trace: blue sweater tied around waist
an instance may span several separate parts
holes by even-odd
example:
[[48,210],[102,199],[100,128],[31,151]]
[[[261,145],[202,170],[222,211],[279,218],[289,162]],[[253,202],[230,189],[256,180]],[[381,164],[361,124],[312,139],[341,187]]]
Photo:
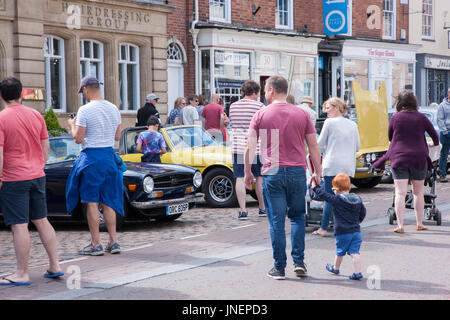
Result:
[[102,203],[108,206],[121,215],[124,216],[123,201],[123,174],[118,166],[113,148],[89,148],[82,150],[77,160],[75,160],[70,174],[67,181],[66,190],[66,207],[68,212],[72,212],[77,206],[81,198],[81,203]]

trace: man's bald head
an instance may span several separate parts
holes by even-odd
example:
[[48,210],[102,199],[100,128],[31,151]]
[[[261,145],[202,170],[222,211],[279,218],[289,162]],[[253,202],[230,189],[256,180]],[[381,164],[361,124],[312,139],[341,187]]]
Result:
[[220,95],[218,94],[212,94],[211,97],[211,103],[213,103],[218,104],[220,99]]

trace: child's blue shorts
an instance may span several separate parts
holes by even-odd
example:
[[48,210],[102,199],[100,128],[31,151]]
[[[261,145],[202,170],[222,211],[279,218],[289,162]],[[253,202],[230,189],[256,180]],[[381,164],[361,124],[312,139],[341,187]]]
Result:
[[360,232],[356,232],[354,233],[344,234],[340,235],[336,235],[335,240],[336,238],[336,255],[339,256],[344,256],[347,254],[351,255],[352,254],[359,254],[360,247],[362,242],[362,237]]

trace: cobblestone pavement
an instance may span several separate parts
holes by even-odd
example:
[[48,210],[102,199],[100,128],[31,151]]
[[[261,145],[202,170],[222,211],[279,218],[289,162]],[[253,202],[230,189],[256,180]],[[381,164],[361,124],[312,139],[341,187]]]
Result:
[[[249,218],[245,221],[241,221],[236,218],[237,214],[237,208],[214,209],[207,207],[204,202],[200,202],[197,207],[173,222],[151,222],[127,224],[122,231],[118,232],[118,240],[123,250],[168,240],[178,239],[201,234],[212,233],[216,231],[229,229],[261,222],[263,218],[257,216],[258,204],[248,195]],[[79,258],[78,250],[88,244],[90,240],[88,226],[58,222],[53,224],[56,230],[60,260],[64,261],[72,259]],[[366,205],[372,207],[368,212],[367,220],[384,217],[386,210],[386,201],[392,200],[393,184],[381,184],[370,190],[355,189],[354,192],[362,196]],[[0,245],[2,249],[0,253],[0,274],[7,274],[14,271],[16,262],[12,240],[12,236],[10,230],[2,225],[0,229]],[[36,231],[31,227],[32,246],[30,256],[30,268],[47,264],[47,256]],[[108,233],[101,233],[101,242],[106,246],[108,239]],[[446,185],[441,185],[439,192],[448,192]],[[376,204],[384,200],[384,207],[377,209]]]

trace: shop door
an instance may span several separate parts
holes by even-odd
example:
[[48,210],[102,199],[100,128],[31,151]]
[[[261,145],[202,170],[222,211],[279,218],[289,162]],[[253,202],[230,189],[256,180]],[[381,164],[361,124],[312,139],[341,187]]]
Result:
[[184,69],[181,61],[168,60],[168,114],[174,108],[174,104],[176,99],[184,96]]

